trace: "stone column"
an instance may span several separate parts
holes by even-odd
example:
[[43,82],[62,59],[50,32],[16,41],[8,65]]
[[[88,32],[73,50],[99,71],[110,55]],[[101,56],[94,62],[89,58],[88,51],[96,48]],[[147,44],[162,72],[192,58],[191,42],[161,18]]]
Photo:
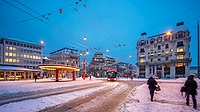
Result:
[[4,79],[5,81],[7,77],[5,76],[7,75],[5,70],[4,72],[3,70],[4,74]]
[[149,65],[145,65],[145,77],[149,77],[150,73],[149,69]]
[[162,69],[161,78],[164,78],[164,65],[162,63],[161,67],[162,65]]
[[157,76],[157,65],[155,63],[154,68],[154,76]]
[[175,65],[176,64],[172,63],[170,65],[170,78],[175,78]]
[[188,77],[190,74],[190,63],[188,63],[190,62],[186,63],[185,68],[185,77]]
[[137,66],[137,77],[139,77],[139,66]]

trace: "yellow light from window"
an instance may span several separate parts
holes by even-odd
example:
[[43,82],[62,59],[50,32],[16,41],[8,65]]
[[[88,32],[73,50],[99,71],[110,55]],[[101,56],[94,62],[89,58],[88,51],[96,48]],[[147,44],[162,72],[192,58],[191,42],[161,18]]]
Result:
[[9,50],[13,50],[13,47],[9,47]]
[[144,58],[142,58],[141,57],[140,62],[145,62]]
[[158,51],[158,54],[161,54],[161,51]]
[[177,59],[183,59],[185,57],[182,55],[177,55]]
[[13,47],[13,51],[16,51],[16,48]]
[[12,53],[9,53],[9,56],[12,56]]
[[7,53],[6,51],[5,56],[8,56],[8,52]]
[[29,55],[27,55],[27,58],[29,58]]
[[9,59],[9,62],[12,62],[12,59]]
[[5,62],[8,62],[8,58],[7,59],[6,57]]
[[24,58],[26,58],[26,55],[24,53]]
[[165,54],[169,54],[169,51],[166,51]]
[[30,56],[31,60],[33,56]]
[[17,54],[13,53],[13,57],[16,57],[16,55]]
[[13,59],[13,62],[16,63],[16,59]]
[[33,56],[33,60],[34,59],[37,57]]
[[177,52],[183,52],[183,48],[179,48],[178,47]]

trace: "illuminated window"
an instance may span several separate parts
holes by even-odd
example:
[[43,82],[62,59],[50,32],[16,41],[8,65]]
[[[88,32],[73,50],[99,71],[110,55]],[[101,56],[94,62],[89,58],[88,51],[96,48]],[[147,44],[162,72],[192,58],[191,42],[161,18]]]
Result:
[[152,52],[154,50],[154,46],[151,46],[150,49]]
[[27,55],[27,58],[29,58],[29,55]]
[[41,57],[38,58],[41,59]]
[[161,55],[161,51],[158,51],[158,55]]
[[20,57],[23,57],[24,55],[22,53]]
[[6,49],[7,51],[9,47],[7,45]]
[[177,48],[177,52],[183,52],[183,48]]
[[173,49],[170,49],[170,52],[173,52]]
[[17,54],[13,53],[13,57],[16,57],[16,55]]
[[9,50],[13,50],[13,47],[9,47]]
[[8,56],[8,52],[7,53],[6,51],[5,56]]
[[181,67],[185,66],[185,63],[176,63],[176,67]]
[[12,59],[9,59],[9,62],[12,62]]
[[6,57],[5,62],[8,62],[8,58],[7,59]]
[[32,59],[32,56],[29,57]]
[[177,59],[183,59],[185,57],[182,55],[177,55]]
[[12,56],[12,53],[9,53],[9,56]]
[[145,55],[143,54],[141,55],[139,56],[141,57],[145,57]]
[[66,60],[66,62],[69,62],[69,60]]
[[145,62],[145,60],[146,59],[142,58],[141,57],[140,62]]
[[24,55],[24,58],[26,58],[26,55]]
[[151,52],[151,56],[154,56],[154,52]]
[[37,57],[33,56],[33,60],[34,59]]
[[165,54],[169,54],[169,51],[166,51]]
[[16,59],[13,59],[13,62],[16,63]]
[[16,59],[17,63],[21,62],[17,59],[17,61]]
[[36,59],[38,59],[38,56],[36,56]]
[[13,47],[13,51],[16,51],[16,48]]

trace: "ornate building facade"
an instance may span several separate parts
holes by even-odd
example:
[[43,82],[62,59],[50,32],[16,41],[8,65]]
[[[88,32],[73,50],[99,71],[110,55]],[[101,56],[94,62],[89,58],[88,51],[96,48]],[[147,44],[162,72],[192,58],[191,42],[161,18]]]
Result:
[[173,31],[166,33],[160,34],[153,36],[149,37],[148,38],[146,33],[142,33],[140,38],[139,39],[138,38],[136,50],[137,48],[137,64],[136,62],[137,68],[137,76],[142,78],[146,78],[152,75],[159,78],[172,78],[185,77],[189,75],[190,69],[190,65],[191,61],[189,49],[190,47],[190,39],[191,41],[190,33],[188,29],[184,24],[185,23],[181,22],[179,24],[178,22],[176,27]]

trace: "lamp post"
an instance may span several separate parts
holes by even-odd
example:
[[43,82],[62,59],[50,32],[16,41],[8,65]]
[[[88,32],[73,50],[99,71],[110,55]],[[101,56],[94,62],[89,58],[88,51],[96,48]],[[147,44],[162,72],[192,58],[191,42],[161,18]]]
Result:
[[79,54],[83,56],[83,63],[82,61],[83,66],[82,77],[84,81],[86,76],[87,75],[86,72],[86,63],[87,65],[86,59],[86,55],[90,54],[89,53],[88,50],[84,51],[82,52],[84,53]]

